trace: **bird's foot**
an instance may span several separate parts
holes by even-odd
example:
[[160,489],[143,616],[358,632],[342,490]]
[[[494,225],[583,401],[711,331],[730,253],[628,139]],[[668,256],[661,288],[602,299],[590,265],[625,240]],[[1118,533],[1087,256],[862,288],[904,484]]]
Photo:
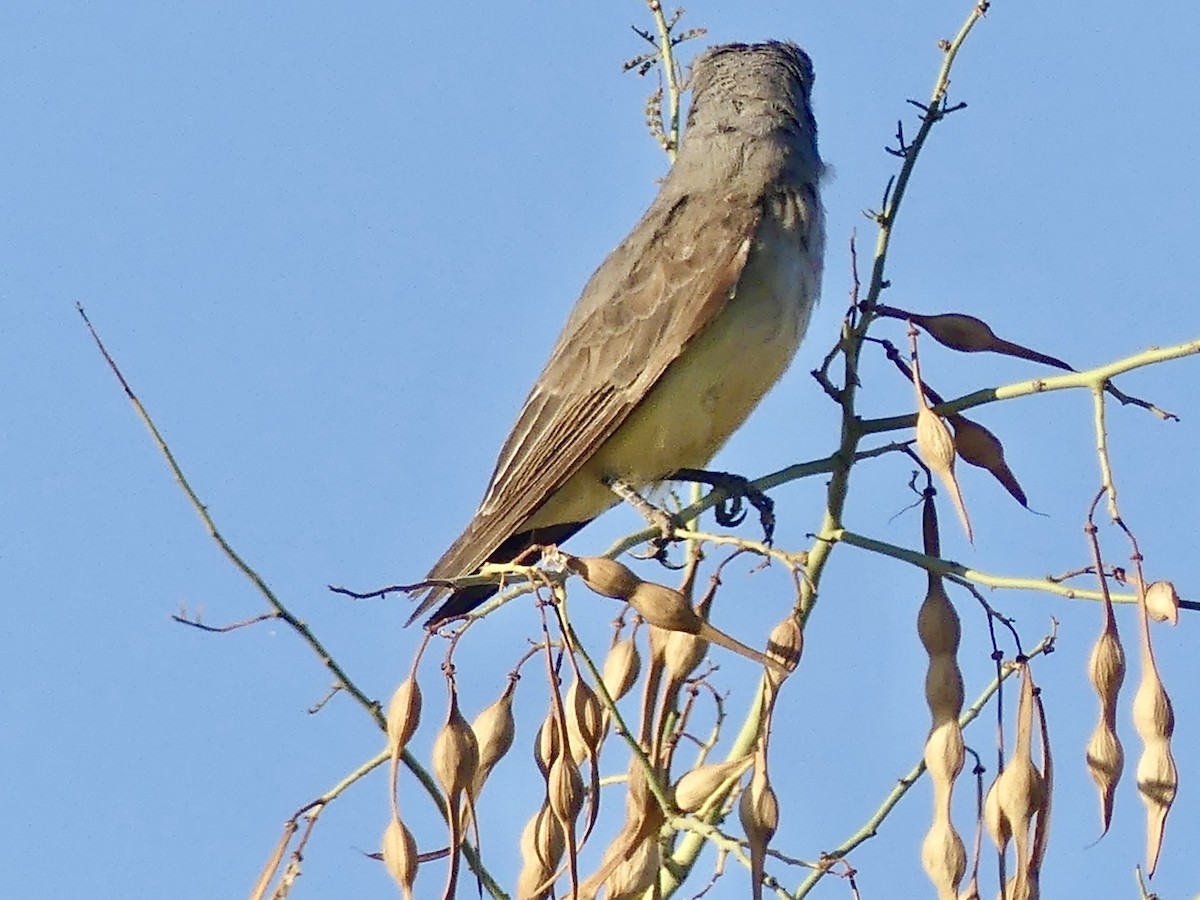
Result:
[[745,500],[758,511],[765,544],[771,545],[776,522],[773,500],[761,490],[753,486],[747,478],[736,474],[695,469],[680,469],[669,476],[669,480],[694,482],[704,484],[725,494],[714,511],[717,523],[723,527],[734,527],[742,523],[746,517]]
[[630,554],[640,559],[653,559],[670,568],[682,568],[667,561],[667,547],[676,540],[675,533],[678,523],[670,513],[652,504],[639,494],[635,488],[627,482],[617,478],[607,480],[606,484],[613,493],[632,506],[646,519],[649,524],[659,530],[660,535],[650,541],[651,550],[645,554]]

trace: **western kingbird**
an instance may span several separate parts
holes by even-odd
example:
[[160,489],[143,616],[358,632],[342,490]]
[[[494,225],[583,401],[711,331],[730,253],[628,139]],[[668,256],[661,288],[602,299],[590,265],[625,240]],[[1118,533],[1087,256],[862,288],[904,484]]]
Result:
[[[429,580],[453,579],[474,573],[484,562],[508,562],[534,544],[560,543],[619,501],[608,485],[615,479],[638,488],[655,483],[681,469],[704,467],[788,367],[801,341],[820,290],[825,233],[817,186],[822,170],[810,100],[813,77],[811,60],[795,43],[718,45],[699,56],[692,69],[692,100],[681,148],[660,192],[629,236],[613,251],[588,281],[501,451],[485,495],[471,523],[430,571]],[[427,628],[472,610],[498,589],[493,584],[455,590],[426,623]],[[410,624],[451,589],[430,589],[410,619]]]

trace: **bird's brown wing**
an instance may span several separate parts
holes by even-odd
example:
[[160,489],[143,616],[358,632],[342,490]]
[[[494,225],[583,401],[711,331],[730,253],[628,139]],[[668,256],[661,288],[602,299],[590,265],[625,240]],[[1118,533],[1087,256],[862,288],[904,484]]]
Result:
[[[746,262],[762,212],[753,197],[690,195],[670,199],[660,195],[627,239],[613,251],[588,282],[501,451],[486,494],[472,522],[429,572],[429,579],[457,578],[475,571],[501,544],[518,532],[534,512],[583,465],[619,427],[688,344],[719,314],[731,297]],[[445,588],[432,590],[412,615],[415,619],[445,593]]]

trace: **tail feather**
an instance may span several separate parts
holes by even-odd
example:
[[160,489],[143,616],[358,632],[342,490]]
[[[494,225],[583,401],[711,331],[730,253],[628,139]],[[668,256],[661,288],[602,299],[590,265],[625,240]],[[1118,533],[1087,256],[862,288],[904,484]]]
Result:
[[[448,597],[424,623],[424,628],[431,629],[448,620],[466,615],[494,595],[499,589],[499,585],[485,584],[456,590],[446,587],[433,587],[428,590],[406,623],[410,625],[449,592]],[[509,563],[535,545],[558,544],[564,542],[588,524],[591,520],[542,527],[522,532],[508,538],[494,551],[486,557],[485,563]],[[441,561],[431,570],[428,579],[463,577],[473,572],[446,573],[443,569],[443,565]]]

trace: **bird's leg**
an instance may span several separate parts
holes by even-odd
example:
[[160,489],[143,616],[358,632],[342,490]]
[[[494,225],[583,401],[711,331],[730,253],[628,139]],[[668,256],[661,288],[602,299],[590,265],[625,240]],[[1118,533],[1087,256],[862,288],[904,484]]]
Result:
[[666,550],[670,543],[674,541],[677,523],[670,513],[652,504],[640,495],[632,485],[622,479],[613,477],[605,480],[606,486],[623,501],[628,503],[642,515],[650,525],[657,527],[660,531],[660,536],[652,540],[653,552],[645,558],[657,560],[667,566]]
[[758,511],[764,535],[764,543],[771,544],[775,526],[774,501],[762,491],[752,486],[746,477],[730,473],[684,468],[671,474],[667,480],[694,482],[704,484],[725,494],[715,510],[715,518],[722,527],[733,527],[744,521],[746,514],[742,500],[747,500]]

